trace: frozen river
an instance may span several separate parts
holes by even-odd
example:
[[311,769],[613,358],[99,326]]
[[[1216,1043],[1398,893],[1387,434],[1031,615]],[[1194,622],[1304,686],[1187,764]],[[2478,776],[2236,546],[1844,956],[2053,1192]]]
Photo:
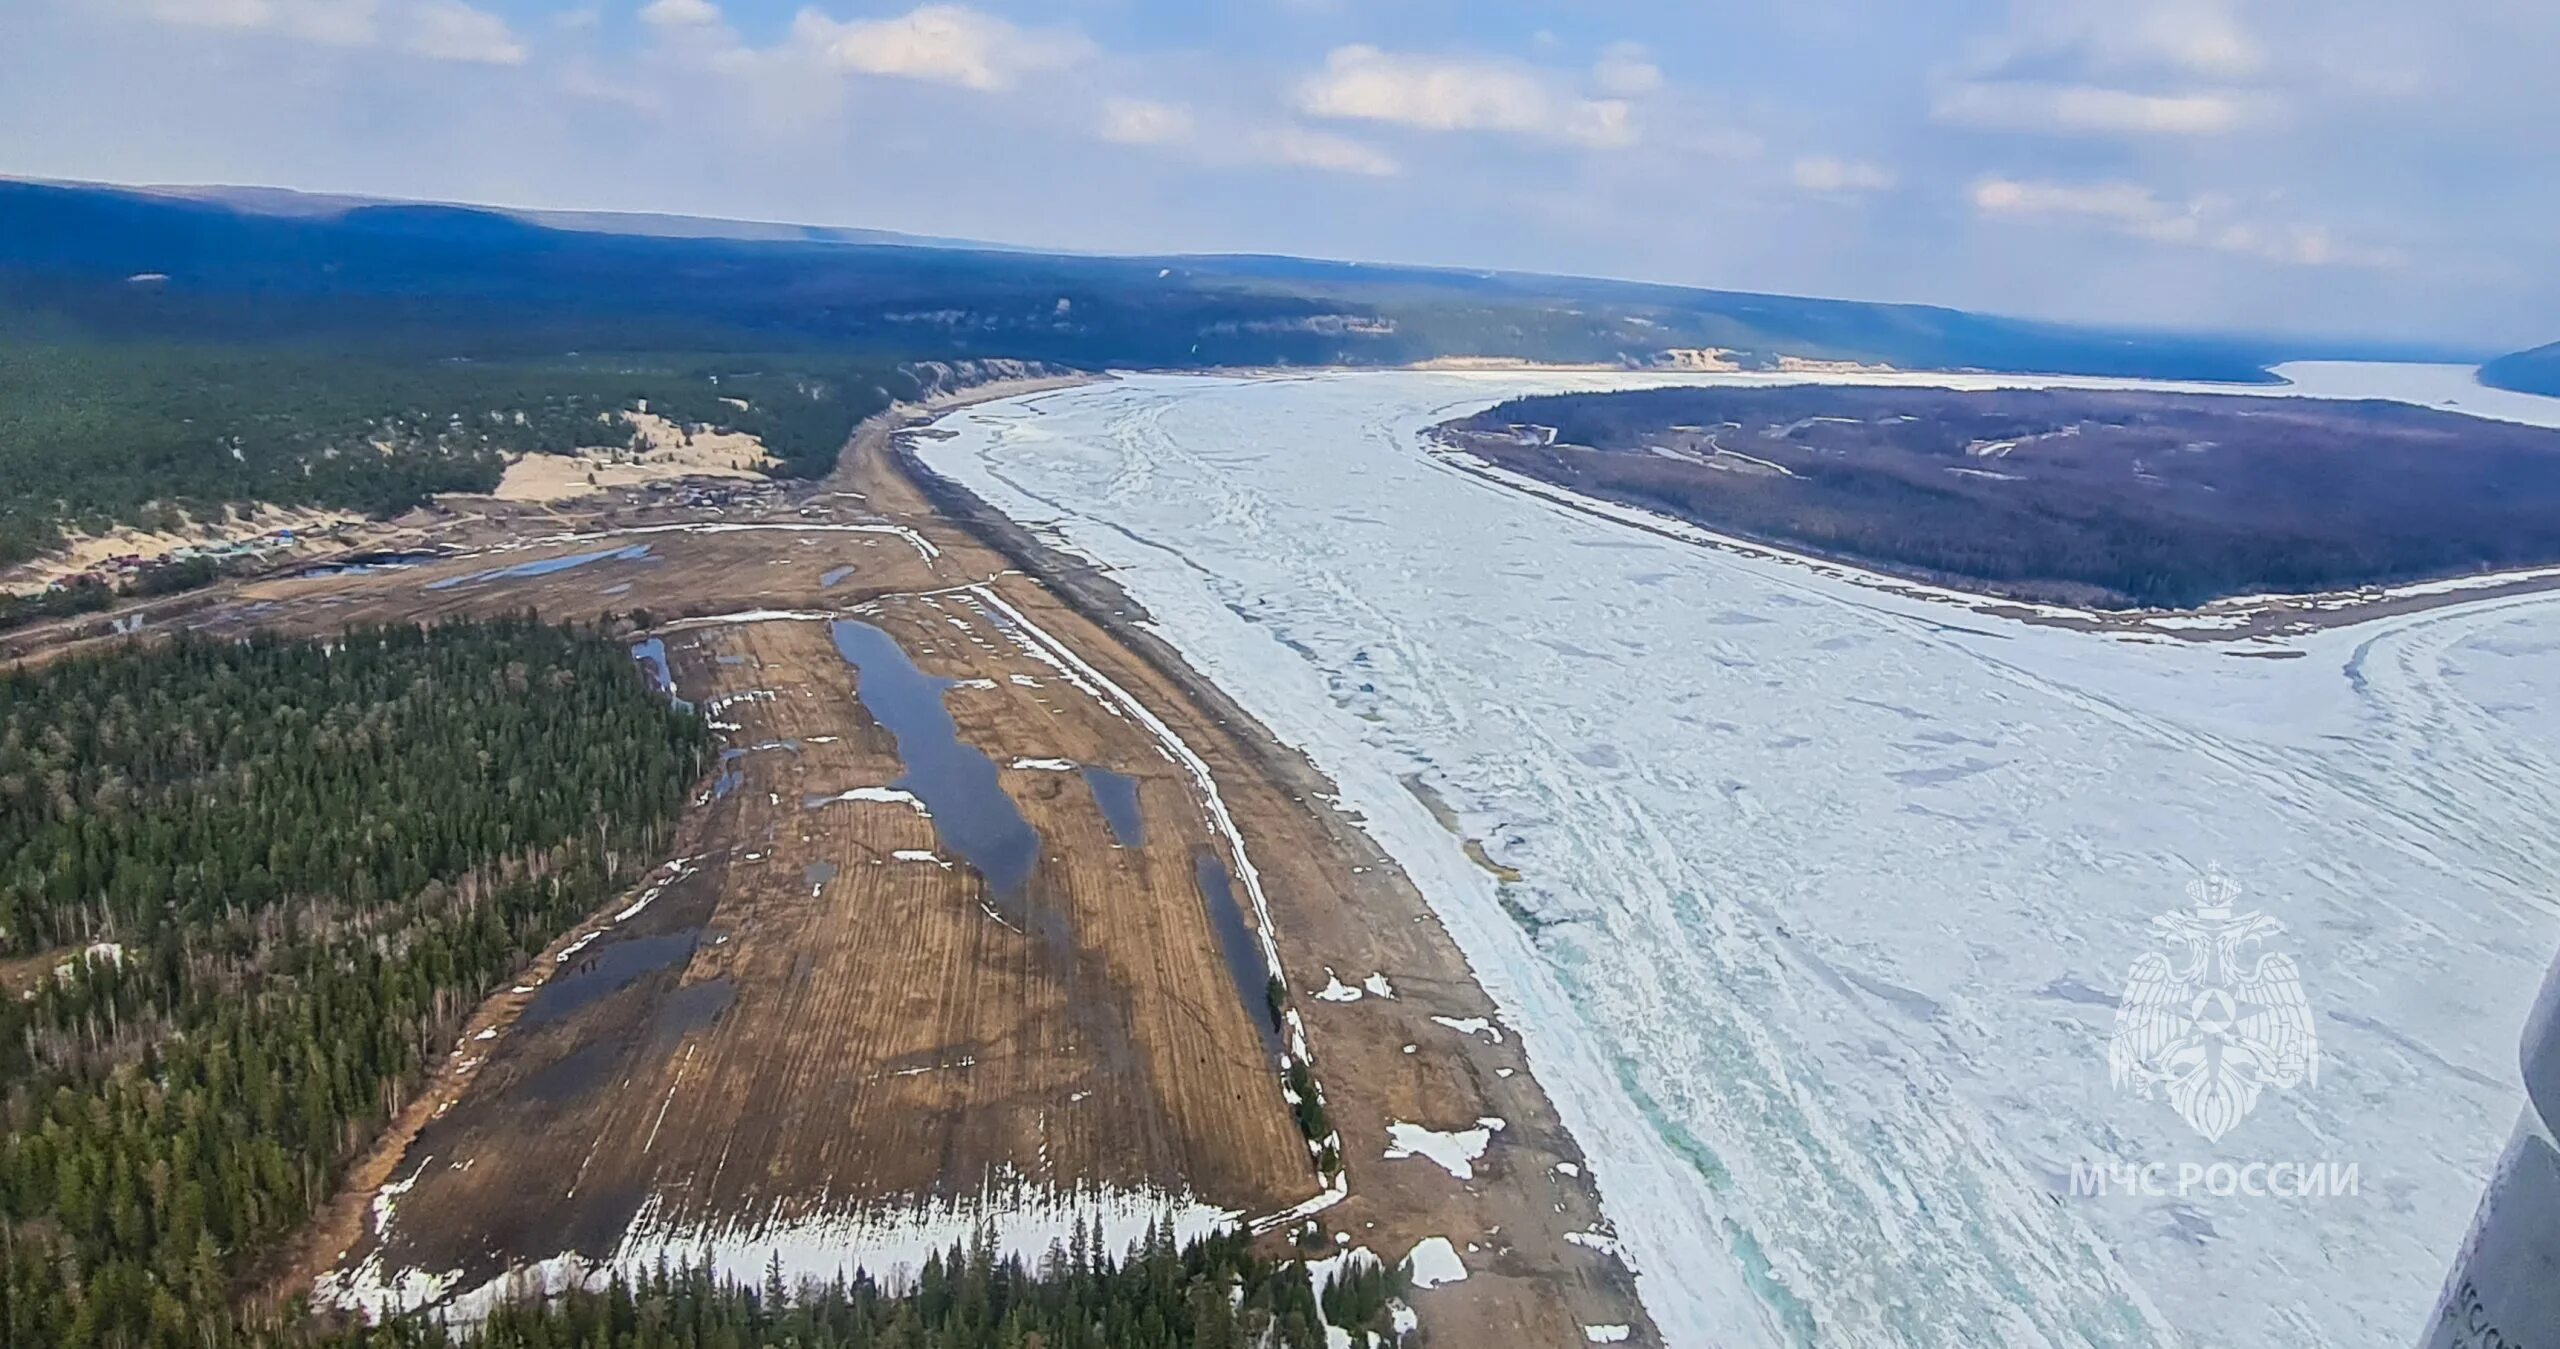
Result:
[[[1194,664],[1322,768],[1431,898],[1513,1026],[1593,1169],[1648,1306],[1673,1344],[2403,1346],[2414,1339],[2517,1108],[2514,1043],[2560,925],[2560,597],[2479,603],[2292,640],[2290,660],[2024,626],[1599,521],[1450,469],[1417,443],[1422,427],[1521,392],[1606,386],[1619,376],[1370,374],[1264,379],[1141,377],[955,413],[926,457],[1008,512],[1106,564]],[[2269,1092],[2217,1141],[2110,1082],[2108,1047],[2129,970],[2210,864],[2283,928],[2265,946],[2294,957],[2319,1045],[2316,1080]],[[2302,369],[2302,391],[2482,402],[2491,414],[2533,419],[2560,405],[2485,394],[2442,369]],[[2351,1194],[2181,1193],[2179,1165],[2355,1167]],[[1498,885],[1400,782],[1419,772],[1522,881]],[[2075,1193],[2073,1168],[2159,1164],[2157,1194]]]

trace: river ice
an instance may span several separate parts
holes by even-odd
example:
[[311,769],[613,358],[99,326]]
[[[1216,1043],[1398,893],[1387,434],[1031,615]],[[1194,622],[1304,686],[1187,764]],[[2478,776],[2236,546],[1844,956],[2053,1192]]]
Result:
[[[2291,660],[2025,626],[1792,566],[1651,536],[1458,473],[1422,450],[1422,427],[1518,393],[1607,386],[1619,376],[1374,373],[1261,379],[1141,377],[966,410],[922,453],[1000,507],[1106,564],[1192,663],[1328,773],[1449,924],[1581,1145],[1649,1309],[1674,1345],[2402,1345],[2413,1339],[2521,1099],[2512,1065],[2521,1019],[2560,934],[2560,598],[2488,601],[2288,640]],[[2268,1096],[2212,1144],[2163,1103],[2116,1092],[2105,1052],[2127,970],[2210,863],[2286,929],[2321,1039],[2317,1082]],[[2353,1164],[2358,1192],[2340,1196],[2074,1194],[2074,1164]],[[2302,391],[2485,401],[2441,373],[2317,368]],[[1518,883],[1476,867],[1400,779],[1418,773]],[[2556,405],[2490,398],[2493,414],[2536,419]]]

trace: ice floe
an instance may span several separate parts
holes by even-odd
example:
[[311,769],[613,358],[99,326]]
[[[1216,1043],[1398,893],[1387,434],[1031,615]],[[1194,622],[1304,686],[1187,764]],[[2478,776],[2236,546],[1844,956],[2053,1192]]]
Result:
[[[2222,645],[2132,641],[2017,623],[1853,569],[1663,535],[1642,511],[1614,518],[1460,469],[1422,447],[1422,429],[1517,394],[1685,383],[1812,383],[1806,375],[1664,377],[1544,372],[1528,375],[1320,374],[1273,381],[1142,376],[1026,410],[999,402],[953,416],[931,464],[1105,567],[1185,659],[1316,766],[1421,890],[1482,981],[1510,1032],[1602,1183],[1600,1198],[1654,1320],[1672,1345],[1964,1343],[1990,1319],[2014,1342],[2176,1344],[2204,1327],[2228,1342],[2395,1347],[2424,1316],[2518,1105],[2510,1052],[2559,927],[2560,759],[2560,598],[2499,598],[2265,644],[2302,660],[2232,660]],[[2114,991],[2188,878],[2215,859],[2250,887],[2245,901],[2285,923],[2327,1054],[2317,1087],[2269,1097],[2228,1140],[2251,1156],[2356,1160],[2392,1200],[2319,1208],[2191,1196],[2172,1222],[2157,1204],[2069,1196],[2075,1163],[2194,1157],[2199,1142],[2167,1105],[2119,1096],[2105,1069]],[[2376,372],[2286,370],[2297,386],[2194,391],[2350,394]],[[2150,386],[1998,376],[1915,375],[1884,382],[1955,387]],[[2470,406],[2492,395],[2441,374],[2383,396]],[[1485,837],[1527,880],[1502,885],[1462,853],[1462,836]],[[1425,771],[1461,822],[1454,835],[1402,785]],[[2546,423],[2557,403],[2476,409]]]

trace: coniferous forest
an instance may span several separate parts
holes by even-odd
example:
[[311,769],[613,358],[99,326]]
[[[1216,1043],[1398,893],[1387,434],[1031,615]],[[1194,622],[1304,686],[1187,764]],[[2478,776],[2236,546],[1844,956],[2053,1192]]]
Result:
[[0,1344],[36,1346],[175,1346],[249,1342],[233,1308],[259,1268],[329,1197],[345,1164],[417,1087],[483,996],[565,929],[652,866],[704,757],[707,731],[656,695],[618,642],[523,618],[353,632],[329,641],[173,639],[0,677],[0,1085]]

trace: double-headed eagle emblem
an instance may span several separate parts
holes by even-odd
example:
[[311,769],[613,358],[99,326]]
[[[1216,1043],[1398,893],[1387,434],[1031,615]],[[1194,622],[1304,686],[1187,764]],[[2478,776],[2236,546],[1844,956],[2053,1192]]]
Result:
[[2128,973],[2108,1052],[2111,1082],[2148,1100],[2158,1088],[2186,1121],[2209,1141],[2217,1141],[2253,1110],[2264,1090],[2316,1082],[2319,1063],[2316,1028],[2293,958],[2261,949],[2265,939],[2285,929],[2262,912],[2235,913],[2231,907],[2241,888],[2216,869],[2185,887],[2192,906],[2152,920],[2169,950],[2145,953]]

